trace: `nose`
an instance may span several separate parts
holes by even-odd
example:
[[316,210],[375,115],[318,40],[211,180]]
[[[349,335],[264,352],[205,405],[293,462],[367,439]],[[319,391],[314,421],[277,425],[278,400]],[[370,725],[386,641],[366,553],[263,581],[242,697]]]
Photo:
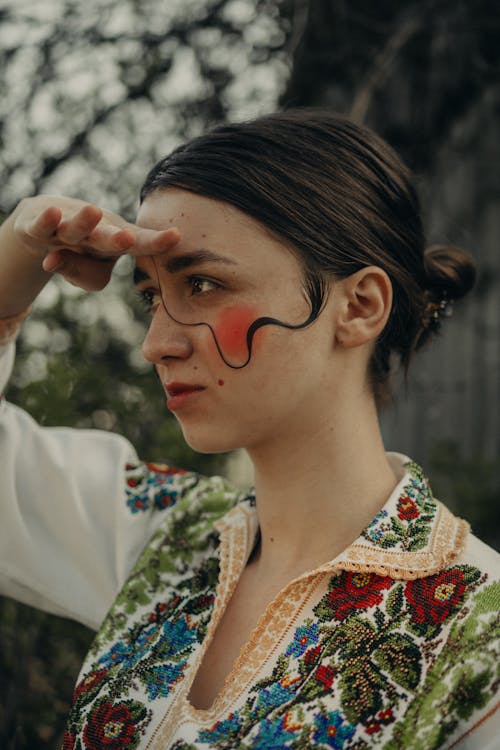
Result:
[[158,364],[168,359],[187,359],[193,351],[192,343],[189,334],[189,326],[183,326],[172,319],[161,305],[154,312],[150,325],[142,346],[142,351],[145,358],[153,364]]

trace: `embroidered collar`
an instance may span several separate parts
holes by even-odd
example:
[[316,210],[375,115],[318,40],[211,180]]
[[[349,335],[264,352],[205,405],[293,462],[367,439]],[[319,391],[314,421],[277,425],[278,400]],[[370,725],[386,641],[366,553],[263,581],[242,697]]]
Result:
[[[337,557],[303,576],[308,577],[322,572],[343,570],[370,573],[406,580],[424,577],[438,572],[449,565],[463,553],[469,531],[469,523],[454,516],[444,505],[434,498],[429,483],[420,466],[404,455],[396,453],[387,453],[389,460],[401,478],[382,509],[356,540]],[[253,548],[258,531],[258,521],[253,493],[246,493],[233,509],[215,524],[219,532],[245,523],[247,528],[247,557]]]

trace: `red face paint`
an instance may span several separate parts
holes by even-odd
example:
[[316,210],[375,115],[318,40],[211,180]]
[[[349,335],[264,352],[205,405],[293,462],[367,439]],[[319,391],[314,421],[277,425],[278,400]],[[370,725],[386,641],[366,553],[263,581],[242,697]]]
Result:
[[251,325],[259,316],[256,306],[241,305],[227,308],[220,313],[214,327],[214,331],[221,350],[225,358],[235,364],[245,362],[248,356],[247,335],[248,330]]

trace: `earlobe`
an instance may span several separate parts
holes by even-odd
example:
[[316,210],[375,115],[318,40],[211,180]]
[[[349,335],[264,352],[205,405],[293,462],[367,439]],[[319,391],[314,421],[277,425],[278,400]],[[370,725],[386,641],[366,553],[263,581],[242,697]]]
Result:
[[388,275],[384,270],[376,266],[370,266],[361,269],[337,283],[338,304],[336,327],[336,340],[339,345],[347,348],[354,347],[373,341],[378,337],[386,325],[392,306],[392,284]]

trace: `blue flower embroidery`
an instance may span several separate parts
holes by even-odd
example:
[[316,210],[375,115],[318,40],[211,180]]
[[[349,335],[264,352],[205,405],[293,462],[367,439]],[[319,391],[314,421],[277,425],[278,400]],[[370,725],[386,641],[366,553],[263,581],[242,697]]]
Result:
[[136,641],[127,644],[123,641],[119,641],[112,646],[104,655],[100,657],[99,662],[107,667],[110,667],[120,663],[125,667],[131,667],[141,659],[147,652],[151,648],[151,644],[155,634],[156,626],[154,625],[149,628],[141,632]]
[[146,675],[146,689],[149,700],[153,700],[159,696],[166,697],[170,690],[171,686],[182,678],[185,667],[187,663],[187,659],[177,664],[167,664],[151,668]]
[[258,750],[281,750],[289,746],[295,737],[295,733],[286,727],[284,718],[282,717],[271,721],[265,719],[260,721],[259,728],[259,733],[252,746]]
[[111,667],[119,663],[125,662],[127,665],[133,663],[133,658],[134,650],[131,644],[126,644],[122,641],[118,641],[103,655],[99,659],[99,664],[102,664],[107,667]]
[[269,688],[265,688],[259,692],[255,708],[256,712],[264,708],[271,710],[285,703],[294,697],[295,693],[293,689],[285,687],[279,682],[273,685]]
[[309,625],[303,625],[298,627],[295,632],[293,641],[289,645],[286,651],[286,655],[288,656],[292,655],[297,658],[301,657],[308,648],[318,642],[319,633],[318,632],[318,624],[315,622]]
[[[384,528],[383,519],[388,517],[388,512],[383,508],[375,517],[365,530],[364,535],[373,541],[377,542],[383,537],[384,533]],[[378,524],[382,524],[381,526]]]
[[352,738],[356,730],[354,726],[346,722],[338,710],[315,715],[314,719],[316,728],[313,735],[314,741],[328,746],[337,750],[343,748],[345,742]]
[[227,720],[217,721],[211,729],[205,730],[200,730],[198,736],[198,741],[202,743],[210,743],[222,740],[226,741],[234,734],[238,732],[240,728],[238,712],[230,714]]
[[196,639],[196,629],[189,627],[186,618],[182,617],[175,621],[167,620],[163,625],[163,631],[160,639],[160,643],[162,647],[162,656],[170,656],[180,652],[193,643]]
[[179,494],[179,473],[167,474],[163,471],[154,470],[150,464],[141,467],[128,478],[126,488],[127,504],[133,514],[153,508],[160,510],[175,505]]

